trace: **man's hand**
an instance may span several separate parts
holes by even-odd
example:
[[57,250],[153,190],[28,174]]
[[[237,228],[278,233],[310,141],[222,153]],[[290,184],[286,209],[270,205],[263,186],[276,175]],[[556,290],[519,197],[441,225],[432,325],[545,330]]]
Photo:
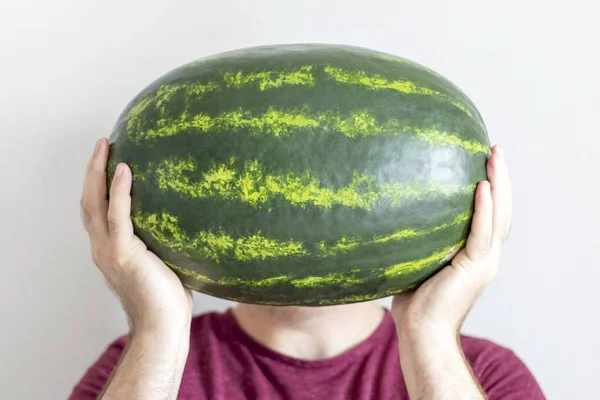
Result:
[[121,301],[130,319],[132,330],[148,329],[185,323],[191,318],[192,298],[190,291],[185,289],[178,278],[158,257],[148,250],[143,242],[134,233],[130,216],[131,200],[130,193],[132,181],[131,170],[124,164],[118,164],[110,190],[110,205],[107,198],[106,171],[108,152],[108,142],[100,138],[88,166],[81,201],[81,209],[84,225],[90,237],[93,260]]
[[[424,390],[440,395],[445,398],[455,398],[450,394],[456,392],[462,398],[482,398],[481,392],[470,375],[470,370],[464,361],[458,341],[458,331],[471,307],[496,274],[499,268],[501,247],[509,232],[512,216],[512,203],[511,188],[507,166],[502,150],[495,146],[487,165],[488,181],[481,182],[477,189],[471,230],[466,246],[453,259],[451,263],[413,292],[395,296],[392,303],[392,314],[397,326],[402,364],[411,398],[427,399]],[[435,377],[428,381],[424,376]]]
[[470,233],[466,246],[453,259],[451,264],[427,281],[414,292],[397,295],[393,300],[392,312],[400,329],[407,333],[433,329],[457,333],[468,312],[485,287],[491,282],[499,269],[501,247],[508,234],[511,225],[512,209],[511,190],[507,166],[501,150],[495,146],[487,166],[489,181],[482,181],[477,188],[474,214]]
[[108,153],[108,143],[106,139],[99,139],[88,165],[81,201],[81,209],[84,225],[90,237],[93,259],[120,300],[130,320],[131,332],[128,347],[105,388],[102,399],[142,399],[155,398],[174,399],[177,395],[189,348],[190,325],[193,302],[191,292],[184,288],[176,275],[134,235],[132,222],[130,218],[132,177],[130,169],[125,164],[118,164],[110,190],[110,204],[107,198],[106,172]]

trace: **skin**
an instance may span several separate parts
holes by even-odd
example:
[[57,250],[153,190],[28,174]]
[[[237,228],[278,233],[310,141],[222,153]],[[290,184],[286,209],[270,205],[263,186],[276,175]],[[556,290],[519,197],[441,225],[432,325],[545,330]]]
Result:
[[[130,322],[130,339],[124,353],[104,389],[100,399],[176,399],[188,353],[193,303],[191,292],[184,288],[175,274],[135,236],[130,218],[132,177],[130,169],[124,164],[119,165],[110,189],[110,204],[107,199],[106,182],[106,167],[109,143],[103,138],[98,141],[88,165],[81,201],[83,223],[90,237],[93,260],[121,302]],[[477,189],[472,229],[465,248],[454,257],[451,263],[415,291],[394,297],[391,311],[397,330],[402,371],[411,400],[453,399],[486,399],[485,395],[473,375],[459,345],[459,329],[475,301],[497,273],[500,262],[500,249],[508,234],[512,217],[512,200],[509,176],[503,151],[496,145],[488,162],[488,181],[481,182]],[[235,307],[234,314],[242,329],[266,346],[282,354],[302,359],[315,360],[339,355],[366,339],[381,323],[384,312],[374,301],[347,305],[315,308],[301,307],[275,307],[241,304]]]

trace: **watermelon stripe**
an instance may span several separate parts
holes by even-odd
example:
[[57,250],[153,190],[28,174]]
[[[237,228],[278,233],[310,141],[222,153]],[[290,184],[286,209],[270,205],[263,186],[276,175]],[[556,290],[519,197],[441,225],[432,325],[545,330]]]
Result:
[[[382,201],[376,204],[374,211],[335,205],[329,210],[308,203],[305,208],[292,205],[281,196],[275,196],[266,203],[256,207],[235,199],[225,199],[220,197],[196,198],[170,190],[161,190],[157,187],[155,176],[145,175],[145,181],[134,175],[133,195],[137,198],[145,198],[144,202],[135,201],[131,204],[134,209],[138,208],[147,214],[161,214],[166,211],[177,217],[181,228],[190,238],[201,230],[217,233],[223,230],[233,237],[244,237],[260,232],[266,237],[275,238],[293,238],[312,247],[323,241],[329,244],[337,242],[340,238],[360,236],[368,240],[380,235],[387,235],[399,230],[411,228],[417,230],[427,229],[451,221],[459,214],[472,207],[474,192],[465,193],[459,192],[451,196],[433,195],[420,201],[408,198],[397,207],[390,207],[391,201]],[[428,205],[431,209],[425,222],[413,208],[417,206],[422,207]],[[202,180],[200,173],[190,173],[190,180],[198,181]],[[357,227],[352,218],[360,219],[361,225]],[[146,169],[143,164],[135,169]],[[438,206],[441,201],[445,204],[444,208]],[[239,215],[244,216],[245,220],[240,221]],[[211,210],[208,214],[199,210]],[[315,230],[316,225],[324,228]]]
[[247,86],[256,86],[262,91],[273,88],[279,88],[284,85],[297,86],[314,86],[314,78],[311,73],[312,65],[306,65],[295,69],[282,71],[264,71],[246,72],[238,71],[237,73],[227,72],[222,76],[223,84],[213,80],[204,84],[197,82],[188,82],[180,84],[161,85],[155,93],[149,95],[141,100],[133,107],[128,112],[122,120],[129,120],[128,129],[134,129],[140,121],[141,114],[152,104],[156,106],[162,116],[167,115],[165,107],[174,96],[182,90],[185,94],[186,102],[199,100],[204,94],[223,90],[223,86],[238,89]]
[[434,129],[427,129],[413,128],[413,130],[417,135],[420,138],[426,142],[433,145],[457,146],[462,148],[473,154],[491,154],[490,147],[477,141],[464,140],[452,134]]
[[384,273],[385,277],[390,278],[398,277],[409,273],[418,271],[433,263],[437,262],[441,259],[445,259],[447,260],[451,259],[457,249],[463,247],[467,240],[463,240],[458,243],[447,247],[440,251],[436,252],[429,256],[421,259],[400,263],[387,268]]
[[422,65],[406,59],[385,53],[381,53],[379,58],[397,64],[403,64],[403,68],[407,66],[408,70],[415,69],[419,70],[419,78],[431,82],[433,77],[435,77],[435,84],[439,87],[438,91],[444,95],[442,91],[446,92],[446,96],[452,98],[460,99],[461,103],[470,110],[471,110],[472,114],[478,116],[479,121],[478,122],[479,127],[484,127],[484,123],[481,119],[481,116],[477,109],[469,97],[455,84],[447,79],[442,75],[435,71]]
[[341,68],[337,68],[330,66],[326,66],[325,71],[330,78],[338,82],[356,85],[361,85],[373,90],[394,90],[406,94],[410,94],[432,96],[444,101],[448,101],[470,117],[480,123],[466,107],[463,103],[439,92],[423,86],[411,81],[403,80],[389,80],[377,74],[368,74],[364,71],[352,71]]
[[[444,101],[448,101],[471,118],[476,119],[461,101],[454,99],[440,92],[407,80],[389,80],[377,74],[368,74],[364,71],[353,71],[330,66],[326,66],[323,71],[331,78],[337,82],[364,86],[373,90],[387,89],[395,90],[404,94],[433,96]],[[221,78],[226,88],[234,88],[238,89],[249,86],[256,86],[262,91],[273,88],[280,88],[285,85],[294,86],[307,86],[314,87],[315,78],[311,72],[313,66],[305,65],[295,69],[280,71],[226,72]],[[124,119],[129,121],[129,128],[134,128],[139,120],[140,114],[147,109],[149,105],[154,104],[159,110],[160,115],[166,115],[165,105],[172,99],[175,94],[181,90],[185,91],[186,102],[199,100],[204,94],[223,90],[223,85],[213,80],[204,84],[197,82],[188,82],[181,84],[161,85],[156,92],[140,100],[126,115]]]
[[[319,305],[324,306],[333,305],[346,304],[369,301],[391,296],[406,292],[414,289],[419,285],[415,284],[402,289],[396,288],[385,290],[379,293],[359,294],[350,296],[346,296],[342,298],[333,300],[329,299],[320,299],[318,302]],[[273,304],[281,304],[277,302]]]
[[[295,278],[290,275],[283,275],[270,278],[257,280],[236,278],[223,278],[215,280],[191,270],[186,270],[177,266],[167,261],[167,265],[180,273],[193,278],[199,282],[224,286],[237,286],[239,285],[257,287],[264,287],[285,284],[289,284],[298,288],[315,288],[315,287],[336,285],[348,288],[353,286],[363,284],[364,278],[352,275],[360,271],[354,270],[343,273],[336,272],[320,276],[311,276],[300,278]],[[371,278],[376,280],[382,278],[396,278],[400,276],[412,273],[435,264],[443,264],[449,260],[448,254],[453,254],[467,242],[465,240],[437,251],[430,255],[424,258],[409,261],[386,268],[382,268],[371,273]]]
[[163,119],[158,121],[159,129],[155,130],[132,132],[133,139],[139,142],[143,138],[168,137],[188,132],[191,128],[206,133],[214,133],[221,129],[233,131],[248,130],[254,133],[266,133],[274,136],[287,135],[297,128],[317,128],[320,124],[314,116],[296,111],[287,112],[277,110],[271,107],[267,112],[257,116],[253,116],[248,112],[240,109],[222,113],[215,117],[204,114],[198,114],[191,117],[184,113],[179,119],[171,120]]
[[[216,234],[209,231],[203,231],[196,233],[192,239],[178,226],[178,218],[167,212],[146,214],[136,210],[132,218],[135,224],[140,228],[151,234],[159,244],[189,256],[197,254],[204,258],[219,262],[225,257],[231,257],[240,261],[303,255],[313,255],[319,257],[335,256],[351,252],[360,246],[366,246],[411,238],[421,237],[467,222],[472,214],[470,210],[457,216],[450,222],[443,223],[434,227],[417,231],[412,229],[401,230],[388,235],[378,236],[370,240],[343,237],[333,244],[329,245],[322,241],[316,245],[313,251],[308,251],[302,243],[291,239],[281,240],[264,237],[260,233],[235,239],[223,230]],[[407,270],[405,264],[399,264],[396,269]]]
[[215,280],[191,270],[182,268],[176,265],[171,262],[165,261],[165,264],[180,274],[186,276],[190,277],[197,281],[205,284],[209,284],[225,286],[229,285],[234,286],[241,284],[250,285],[258,287],[275,285],[281,283],[289,282],[293,277],[287,275],[274,277],[261,280],[244,280],[237,278],[222,278],[218,280]]
[[[244,171],[244,160],[259,162],[264,168],[264,173],[270,175],[285,176],[290,172],[301,177],[307,170],[311,170],[311,176],[318,179],[322,185],[336,191],[351,184],[357,170],[362,174],[377,177],[379,183],[412,182],[416,176],[424,181],[442,185],[459,186],[474,184],[486,178],[484,169],[461,169],[455,160],[464,159],[475,165],[485,165],[487,154],[471,155],[459,147],[430,146],[426,141],[417,139],[415,135],[391,136],[384,135],[353,138],[342,135],[316,135],[308,131],[296,134],[293,138],[223,132],[212,135],[182,135],[149,142],[141,146],[131,141],[124,142],[120,148],[128,154],[126,162],[140,170],[139,179],[148,178],[154,187],[156,183],[155,172],[162,159],[173,159],[186,160],[191,157],[195,159],[198,172],[185,172],[191,182],[199,182],[203,180],[201,173],[205,173],[222,164],[229,166],[232,158],[236,159],[235,170]],[[364,149],[378,156],[364,158]],[[400,149],[409,145],[411,150],[408,154]],[[387,169],[380,169],[381,163],[387,163]],[[161,153],[157,160],[155,153],[159,148]],[[138,179],[138,175],[134,174],[134,179]]]
[[397,241],[409,238],[425,236],[441,230],[449,228],[466,222],[470,220],[473,212],[469,210],[455,217],[451,222],[447,222],[431,228],[422,230],[406,229],[401,230],[388,235],[378,236],[372,240],[366,241],[358,237],[354,238],[342,238],[335,245],[327,246],[324,241],[319,243],[318,247],[321,252],[321,256],[334,256],[347,253],[359,246],[365,246],[377,243],[386,243],[390,241]]
[[377,202],[383,200],[390,200],[392,205],[397,205],[401,200],[409,198],[421,200],[427,197],[443,195],[447,197],[459,193],[466,194],[475,192],[475,185],[441,185],[415,180],[409,183],[379,183],[375,177],[356,173],[351,183],[347,186],[334,190],[323,186],[319,180],[307,169],[300,175],[290,172],[286,175],[273,175],[264,173],[264,167],[256,161],[244,163],[243,171],[236,171],[233,167],[236,160],[232,158],[228,165],[224,164],[217,165],[202,173],[200,181],[192,182],[186,174],[197,170],[197,165],[193,156],[185,160],[174,158],[163,160],[154,172],[150,164],[144,171],[133,164],[132,168],[136,173],[136,180],[149,181],[147,175],[154,174],[159,190],[169,190],[199,199],[212,197],[226,199],[233,199],[250,204],[255,207],[267,205],[274,196],[281,196],[292,205],[304,208],[308,204],[328,209],[337,204],[348,207],[372,210]]
[[458,135],[433,128],[425,129],[412,126],[404,126],[396,119],[390,119],[385,123],[381,124],[374,115],[365,110],[354,111],[349,113],[349,117],[344,119],[334,112],[311,114],[303,110],[281,111],[271,107],[264,113],[253,116],[250,112],[240,109],[233,111],[225,112],[213,117],[205,114],[199,114],[189,117],[185,112],[178,120],[163,119],[158,121],[159,129],[135,130],[129,133],[138,144],[144,139],[150,139],[160,137],[169,137],[193,131],[199,131],[205,133],[215,133],[223,130],[249,132],[256,134],[265,134],[276,136],[288,135],[298,130],[314,129],[319,132],[339,132],[351,138],[362,136],[372,136],[382,134],[396,135],[401,134],[412,134],[430,144],[445,146],[458,146],[472,153],[489,153],[489,147],[478,141],[461,139]]
[[169,102],[179,91],[183,90],[188,95],[192,95],[196,97],[200,97],[206,93],[221,90],[220,84],[210,81],[205,84],[194,82],[189,82],[177,85],[163,85],[154,93],[144,98],[131,108],[121,121],[128,121],[128,129],[131,130],[141,129],[141,115],[153,104],[158,110],[160,115],[166,115]]
[[307,251],[303,247],[302,243],[291,240],[284,241],[267,238],[258,233],[251,236],[235,239],[222,231],[217,234],[209,231],[201,231],[191,238],[178,227],[178,218],[168,213],[144,215],[136,211],[132,217],[133,222],[140,228],[152,234],[157,241],[162,245],[190,256],[195,253],[206,259],[218,261],[225,255],[231,255],[239,261],[249,261],[255,259],[275,258],[296,255],[306,255]]
[[[446,84],[451,83],[446,80],[446,78],[437,72],[432,70],[429,68],[410,60],[387,53],[380,53],[378,58],[382,60],[388,61],[392,62],[396,64],[401,64],[405,67],[412,69],[418,69],[422,76],[434,76],[438,78],[438,81],[445,81]],[[452,89],[457,92],[461,90],[456,86],[456,85],[452,84]]]
[[306,65],[291,71],[267,71],[251,72],[247,73],[240,71],[236,73],[228,72],[224,74],[223,78],[228,88],[240,88],[244,86],[252,85],[256,84],[261,91],[273,88],[279,88],[284,85],[297,86],[314,86],[314,78],[311,73],[312,65]]

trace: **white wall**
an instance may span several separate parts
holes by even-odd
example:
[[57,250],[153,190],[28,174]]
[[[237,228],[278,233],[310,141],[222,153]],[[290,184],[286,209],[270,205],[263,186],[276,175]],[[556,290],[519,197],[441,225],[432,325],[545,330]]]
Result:
[[[127,329],[122,312],[90,260],[86,235],[80,225],[78,205],[83,169],[96,137],[109,134],[114,120],[128,101],[151,80],[184,62],[216,52],[259,44],[302,42],[346,43],[375,48],[413,59],[440,72],[462,87],[480,108],[494,142],[504,144],[511,163],[515,189],[516,215],[511,239],[506,246],[501,275],[478,302],[464,329],[512,348],[528,363],[550,399],[596,399],[600,367],[599,266],[598,151],[600,144],[600,36],[598,3],[590,0],[552,1],[545,0],[484,2],[478,0],[422,1],[220,1],[24,1],[0,2],[0,121],[1,125],[0,188],[2,276],[0,280],[0,399],[64,399],[77,379],[110,341]],[[197,295],[196,310],[223,309],[228,303]]]

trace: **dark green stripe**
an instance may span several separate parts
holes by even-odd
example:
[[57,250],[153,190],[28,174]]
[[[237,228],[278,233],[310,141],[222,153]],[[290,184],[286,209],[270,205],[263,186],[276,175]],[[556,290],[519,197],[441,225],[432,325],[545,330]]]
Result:
[[[349,286],[342,284],[332,284],[324,291],[322,287],[294,286],[288,278],[277,284],[265,286],[242,285],[236,290],[241,294],[233,300],[267,299],[271,301],[291,301],[288,299],[300,299],[297,304],[315,304],[324,299],[331,301],[331,293],[344,293],[344,297],[357,297],[373,294],[375,287],[378,293],[386,293],[398,287],[404,287],[420,283],[422,279],[445,265],[449,260],[442,260],[426,265],[422,270],[387,276],[383,271],[396,265],[420,259],[424,252],[434,253],[460,242],[466,236],[466,228],[453,227],[436,233],[425,238],[411,238],[392,245],[386,244],[364,248],[342,257],[318,259],[303,257],[291,257],[262,261],[253,261],[241,263],[230,260],[218,264],[207,261],[197,262],[161,247],[143,231],[135,231],[149,246],[152,251],[172,261],[177,266],[197,273],[215,281],[223,280],[227,282],[238,279],[248,281],[269,279],[278,276],[287,276],[301,270],[302,274],[295,274],[294,279],[300,280],[312,276],[322,276],[339,273],[352,276],[352,282],[362,282]],[[179,274],[184,282],[197,288],[202,287],[209,293],[229,298],[231,291],[230,285],[213,285],[197,281],[192,274]],[[269,271],[268,276],[260,271]]]
[[[396,120],[399,126],[406,126],[426,130],[432,129],[448,132],[465,140],[477,140],[487,145],[486,133],[470,117],[451,103],[434,96],[421,96],[401,93],[396,91],[374,91],[359,85],[348,85],[333,81],[321,70],[312,71],[315,78],[315,87],[297,86],[262,91],[252,86],[243,86],[239,88],[227,88],[216,91],[209,91],[200,96],[188,97],[183,90],[172,95],[169,106],[152,104],[146,105],[136,121],[136,125],[130,127],[129,134],[145,136],[146,131],[158,131],[165,126],[159,125],[158,121],[180,121],[184,109],[188,119],[200,114],[213,118],[224,113],[241,110],[252,115],[260,115],[266,113],[268,109],[276,105],[278,110],[305,110],[312,115],[333,112],[343,120],[350,117],[357,110],[367,110],[376,117],[379,125],[385,125],[388,120]],[[124,122],[118,129],[126,129],[128,123]]]
[[[307,170],[311,170],[316,178],[326,187],[337,190],[350,184],[356,172],[375,177],[382,183],[409,182],[417,176],[434,184],[457,185],[471,185],[485,179],[486,155],[471,155],[457,148],[438,148],[421,141],[415,141],[407,137],[373,137],[349,138],[343,135],[327,136],[305,134],[292,141],[282,138],[251,135],[238,135],[224,132],[218,135],[202,136],[178,136],[140,147],[131,142],[120,143],[120,154],[127,154],[127,158],[122,160],[129,164],[138,166],[142,171],[147,171],[149,162],[155,165],[163,159],[173,158],[186,159],[193,157],[198,165],[197,171],[187,175],[191,181],[202,181],[201,171],[209,170],[215,164],[228,164],[233,157],[237,160],[232,167],[242,170],[246,160],[255,160],[265,168],[265,173],[273,175],[285,175],[289,173],[301,175]],[[365,151],[373,155],[365,157]]]
[[367,71],[373,74],[381,75],[390,80],[404,80],[418,82],[423,86],[461,100],[474,114],[478,114],[470,99],[454,85],[442,76],[419,64],[396,56],[377,51],[351,46],[329,45],[318,44],[314,45],[292,45],[264,46],[233,51],[211,56],[178,68],[158,79],[148,87],[149,92],[156,89],[166,82],[181,82],[189,79],[206,81],[225,71],[250,71],[295,69],[307,65],[324,68],[327,64],[341,68]]
[[[458,215],[472,207],[473,195],[464,195],[449,197],[440,197],[417,201],[407,200],[402,207],[393,208],[390,203],[381,203],[371,212],[337,205],[328,210],[312,206],[298,208],[281,198],[275,198],[271,200],[272,211],[265,207],[258,210],[250,204],[237,201],[210,198],[204,199],[185,198],[173,192],[157,193],[155,189],[142,182],[136,182],[133,190],[134,198],[134,207],[139,207],[135,199],[144,199],[143,210],[145,214],[160,214],[165,211],[177,217],[181,228],[188,236],[193,237],[198,230],[217,232],[223,230],[234,239],[251,236],[260,231],[263,236],[283,240],[293,240],[313,247],[324,241],[333,244],[343,237],[360,237],[366,240],[380,236],[390,235],[402,229],[422,230],[450,222]],[[428,210],[427,219],[414,210]],[[168,204],[170,209],[164,209],[164,204]]]

